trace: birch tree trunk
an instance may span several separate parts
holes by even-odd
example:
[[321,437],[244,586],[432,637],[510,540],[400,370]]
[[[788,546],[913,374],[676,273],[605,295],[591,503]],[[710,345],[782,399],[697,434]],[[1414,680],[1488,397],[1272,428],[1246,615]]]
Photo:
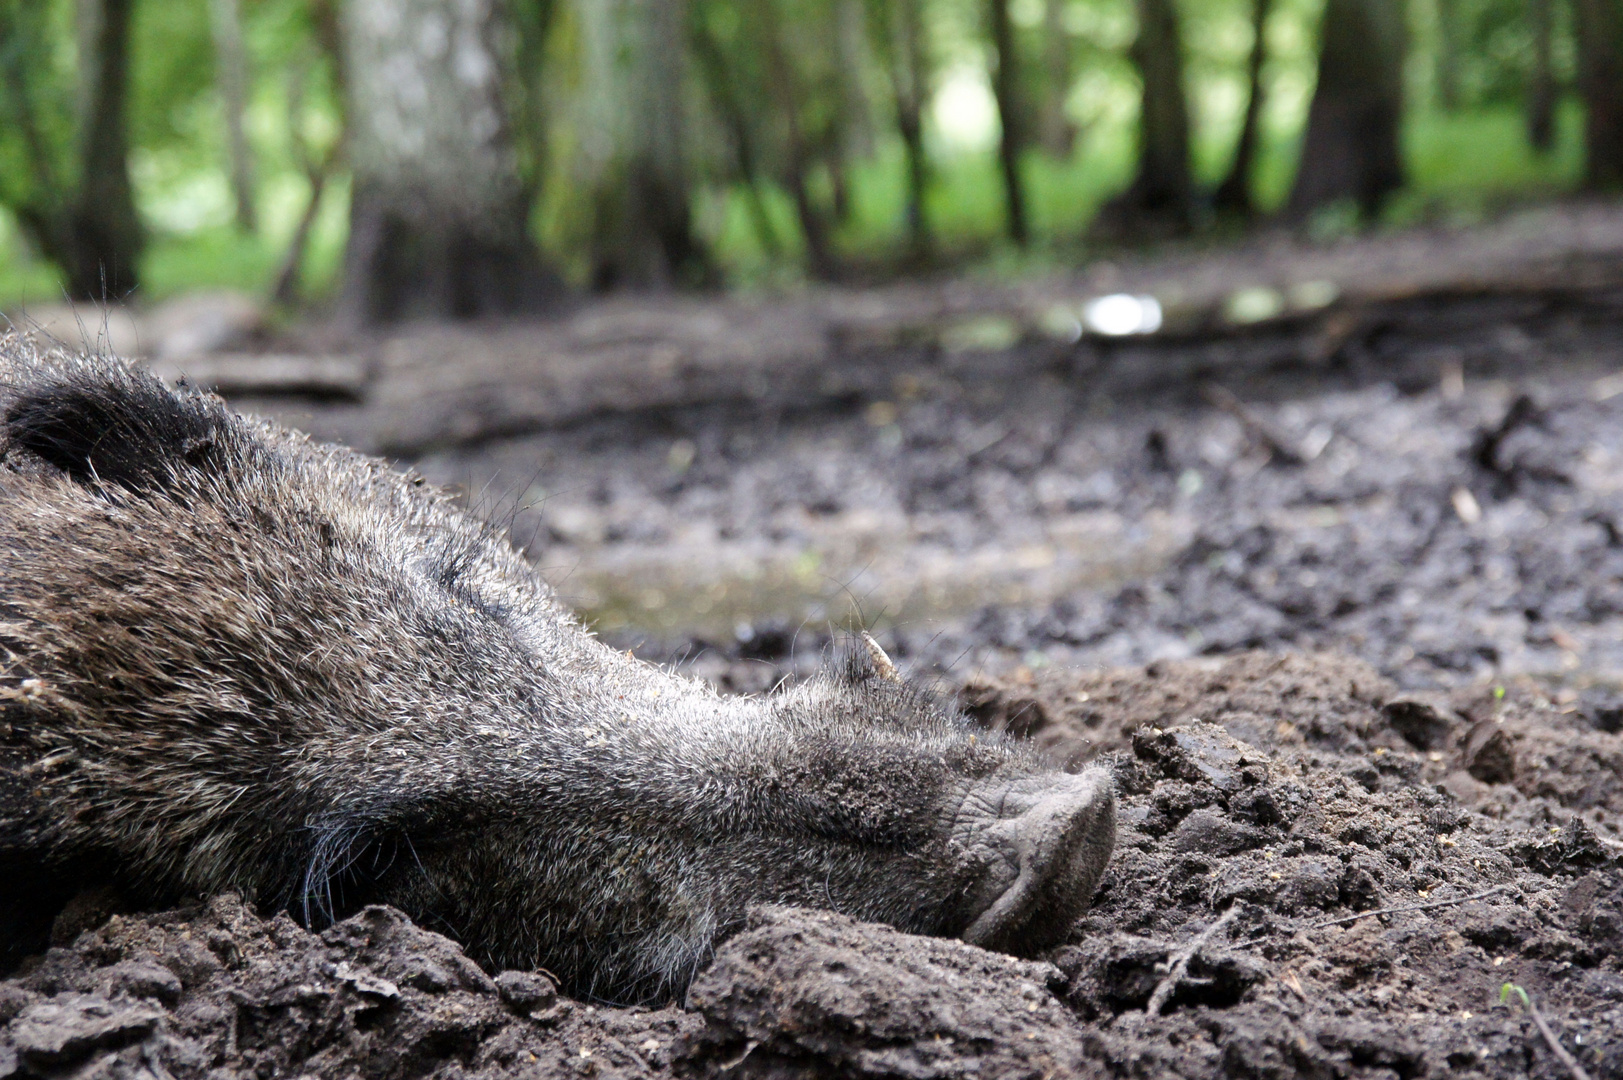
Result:
[[354,175],[349,246],[346,255],[341,315],[356,324],[411,318],[464,318],[531,311],[543,306],[555,290],[528,233],[529,206],[514,150],[504,96],[510,41],[503,0],[350,0],[341,11],[348,106],[348,157]]

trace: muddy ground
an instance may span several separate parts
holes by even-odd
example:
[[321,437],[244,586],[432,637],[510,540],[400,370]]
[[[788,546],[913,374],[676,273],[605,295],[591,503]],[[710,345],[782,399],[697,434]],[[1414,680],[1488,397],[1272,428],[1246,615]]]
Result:
[[1027,961],[814,912],[761,908],[747,931],[725,944],[683,1003],[650,1012],[558,999],[544,973],[482,973],[450,942],[379,907],[317,934],[223,896],[183,912],[108,915],[109,897],[83,899],[58,922],[59,946],[0,987],[0,1075],[63,1076],[731,1076],[1018,1077],[1067,1076],[1559,1077],[1573,1075],[1545,1043],[1516,986],[1591,1077],[1623,1077],[1623,848],[1615,838],[1623,807],[1623,738],[1533,682],[1420,697],[1403,693],[1363,662],[1338,656],[1252,654],[1099,672],[1052,670],[1008,681],[982,680],[967,695],[982,722],[1031,735],[1067,763],[1102,757],[1114,766],[1122,798],[1119,848],[1093,907],[1062,948]]
[[[174,913],[129,912],[110,894],[81,895],[58,920],[55,948],[0,985],[0,1076],[157,1076],[1012,1076],[1623,1077],[1623,293],[1593,249],[1563,290],[1498,263],[1496,291],[1434,281],[1416,293],[1224,328],[1196,320],[1171,336],[1123,341],[1022,336],[867,345],[823,360],[852,377],[827,392],[759,367],[768,394],[716,397],[701,379],[674,396],[639,380],[631,407],[586,408],[502,429],[423,423],[420,446],[361,421],[403,391],[383,374],[360,402],[244,394],[242,403],[397,452],[437,480],[465,484],[606,637],[741,692],[762,691],[819,663],[840,624],[863,618],[910,673],[955,687],[978,722],[1037,740],[1063,766],[1110,762],[1121,794],[1122,837],[1093,909],[1052,954],[1020,960],[812,912],[762,908],[681,1001],[653,1012],[558,999],[544,973],[481,973],[452,943],[379,908],[319,932],[222,896]],[[1376,282],[1447,244],[1407,238],[1364,253],[1280,255],[1117,271],[1112,281],[1221,297],[1223,281],[1288,283],[1363,266]],[[653,355],[615,369],[644,376],[669,344],[650,315],[639,339]],[[615,389],[551,370],[529,380],[618,401]],[[1623,236],[1623,217],[1566,221],[1574,236]],[[428,413],[453,418],[471,407],[461,378]],[[723,310],[682,323],[678,337],[729,324]],[[1515,253],[1515,232],[1469,249]],[[1546,229],[1540,266],[1561,262]]]

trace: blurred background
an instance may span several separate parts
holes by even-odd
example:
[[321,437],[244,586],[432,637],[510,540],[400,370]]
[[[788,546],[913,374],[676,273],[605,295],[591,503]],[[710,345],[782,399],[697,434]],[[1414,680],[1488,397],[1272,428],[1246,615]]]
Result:
[[1326,240],[1372,226],[1474,221],[1514,205],[1623,183],[1623,10],[1612,0],[448,0],[0,0],[0,308],[75,295],[151,301],[210,285],[364,321],[537,309],[567,290],[781,286],[811,279],[869,282],[969,266],[1003,276],[1079,264],[1100,251],[1192,237],[1225,239],[1274,221]]
[[0,307],[18,326],[116,352],[226,396],[233,405],[418,469],[503,527],[602,637],[746,691],[816,668],[841,627],[867,626],[903,665],[965,683],[978,673],[1156,662],[1252,649],[1336,649],[1415,686],[1536,674],[1614,727],[1623,701],[1623,200],[1623,0],[0,0]]

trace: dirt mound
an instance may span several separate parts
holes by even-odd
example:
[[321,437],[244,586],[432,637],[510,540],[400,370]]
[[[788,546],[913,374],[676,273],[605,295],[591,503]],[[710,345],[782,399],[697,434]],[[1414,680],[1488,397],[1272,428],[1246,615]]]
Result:
[[394,909],[374,907],[317,935],[294,924],[284,913],[265,920],[231,894],[198,908],[149,915],[113,916],[66,947],[53,948],[27,973],[0,986],[0,1016],[10,1021],[0,1044],[0,1076],[203,1077],[224,1069],[233,1076],[360,1076],[382,1078],[469,1074],[581,1075],[651,1075],[663,1072],[677,1038],[697,1025],[698,1018],[674,1009],[656,1011],[606,1010],[559,999],[544,973],[484,974],[451,940],[417,927]]
[[1167,729],[1204,720],[1260,752],[1301,757],[1315,766],[1328,761],[1373,792],[1384,783],[1438,786],[1460,804],[1496,818],[1513,818],[1527,825],[1558,825],[1580,814],[1609,841],[1623,841],[1623,740],[1618,737],[1617,700],[1602,690],[1552,689],[1533,679],[1515,679],[1503,685],[1423,693],[1403,692],[1364,661],[1333,654],[1316,655],[1251,652],[1225,658],[1157,662],[1135,668],[1092,670],[1051,668],[1019,670],[1005,677],[976,676],[962,691],[969,712],[987,727],[1032,739],[1068,768],[1132,745],[1140,728]]
[[1248,654],[1221,661],[1179,661],[1104,673],[1042,671],[968,687],[969,702],[986,724],[1030,734],[1067,761],[1101,758],[1116,770],[1122,827],[1116,855],[1092,910],[1054,953],[1027,961],[814,912],[758,908],[749,928],[722,945],[682,1006],[646,1011],[559,999],[544,972],[483,973],[449,940],[375,907],[318,934],[224,896],[180,912],[110,915],[106,896],[86,895],[58,920],[58,946],[0,985],[0,1075],[206,1077],[636,1076],[925,1077],[1096,1075],[1135,1076],[1552,1077],[1569,1075],[1522,1006],[1518,986],[1591,1077],[1623,1077],[1623,783],[1623,742],[1604,700],[1549,700],[1535,683],[1426,697],[1404,696],[1363,662],[1340,657]]

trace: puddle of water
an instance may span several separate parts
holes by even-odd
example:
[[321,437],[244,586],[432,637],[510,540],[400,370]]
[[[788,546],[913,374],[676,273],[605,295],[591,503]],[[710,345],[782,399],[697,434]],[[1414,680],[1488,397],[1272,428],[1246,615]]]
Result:
[[1146,577],[1165,567],[1190,541],[1193,523],[1184,516],[1157,512],[1136,523],[1111,513],[1071,515],[1051,522],[1027,543],[989,545],[963,552],[915,540],[889,528],[835,531],[798,546],[753,542],[619,544],[549,549],[541,571],[567,601],[599,632],[668,638],[730,638],[741,623],[780,622],[869,628],[947,620],[992,604],[1038,606],[1079,588],[1099,588]]

